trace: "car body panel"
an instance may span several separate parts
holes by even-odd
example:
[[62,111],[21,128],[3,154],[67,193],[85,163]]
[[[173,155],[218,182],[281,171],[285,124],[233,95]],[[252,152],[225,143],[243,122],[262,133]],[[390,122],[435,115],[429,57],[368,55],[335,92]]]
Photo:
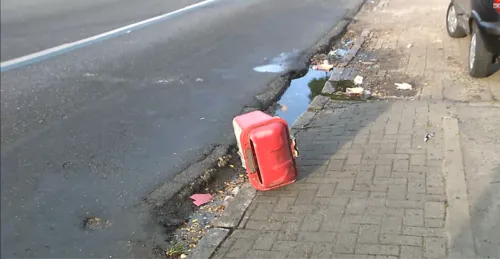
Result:
[[459,16],[459,22],[469,35],[471,31],[472,22],[475,21],[480,29],[482,37],[485,39],[486,47],[488,51],[496,55],[500,55],[500,13],[496,11],[493,7],[495,0],[452,0],[456,11]]

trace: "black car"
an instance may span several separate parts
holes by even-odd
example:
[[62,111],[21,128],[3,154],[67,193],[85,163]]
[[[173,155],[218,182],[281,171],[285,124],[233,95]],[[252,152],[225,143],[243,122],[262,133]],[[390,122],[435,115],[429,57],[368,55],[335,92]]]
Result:
[[452,0],[448,8],[446,22],[448,34],[454,38],[459,38],[471,35],[469,59],[469,74],[473,77],[488,77],[491,73],[490,68],[493,63],[500,61],[500,0]]

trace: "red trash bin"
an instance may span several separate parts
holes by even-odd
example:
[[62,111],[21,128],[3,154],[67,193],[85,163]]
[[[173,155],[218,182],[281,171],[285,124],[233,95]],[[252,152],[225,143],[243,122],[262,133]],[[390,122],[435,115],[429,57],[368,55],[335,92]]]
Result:
[[278,117],[273,117],[260,111],[256,111],[238,116],[233,119],[233,126],[238,143],[239,153],[242,163],[248,174],[249,180],[253,187],[260,191],[264,191],[276,188],[293,183],[296,179],[297,175],[297,169],[295,161],[297,154],[295,144],[295,140],[291,139],[286,121]]

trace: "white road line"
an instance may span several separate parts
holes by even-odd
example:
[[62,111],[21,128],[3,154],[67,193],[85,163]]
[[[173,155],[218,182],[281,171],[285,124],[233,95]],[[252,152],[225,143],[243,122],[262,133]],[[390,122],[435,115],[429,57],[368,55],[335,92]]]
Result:
[[1,72],[20,67],[24,65],[31,64],[72,50],[92,43],[126,33],[132,30],[149,25],[167,18],[173,15],[209,4],[218,0],[206,0],[201,2],[184,7],[180,9],[145,20],[106,32],[84,39],[64,44],[41,51],[17,58],[3,62],[1,62],[0,68]]

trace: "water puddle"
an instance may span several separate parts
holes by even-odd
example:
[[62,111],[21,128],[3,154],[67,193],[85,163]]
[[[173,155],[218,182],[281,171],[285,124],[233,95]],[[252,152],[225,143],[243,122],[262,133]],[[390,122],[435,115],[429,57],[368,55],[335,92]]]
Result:
[[253,68],[254,71],[264,73],[280,73],[285,71],[288,67],[291,59],[298,55],[298,51],[294,50],[293,52],[287,53],[282,53],[277,56],[270,61],[269,64],[258,66]]
[[305,76],[292,80],[289,88],[285,92],[279,101],[281,107],[277,112],[278,116],[286,120],[290,127],[292,126],[295,121],[302,113],[306,111],[310,103],[314,97],[320,94],[324,86],[330,75],[330,74],[323,71],[309,69]]
[[279,73],[284,71],[284,67],[282,65],[270,64],[269,65],[265,65],[256,67],[255,66],[254,71],[258,72],[267,73]]

